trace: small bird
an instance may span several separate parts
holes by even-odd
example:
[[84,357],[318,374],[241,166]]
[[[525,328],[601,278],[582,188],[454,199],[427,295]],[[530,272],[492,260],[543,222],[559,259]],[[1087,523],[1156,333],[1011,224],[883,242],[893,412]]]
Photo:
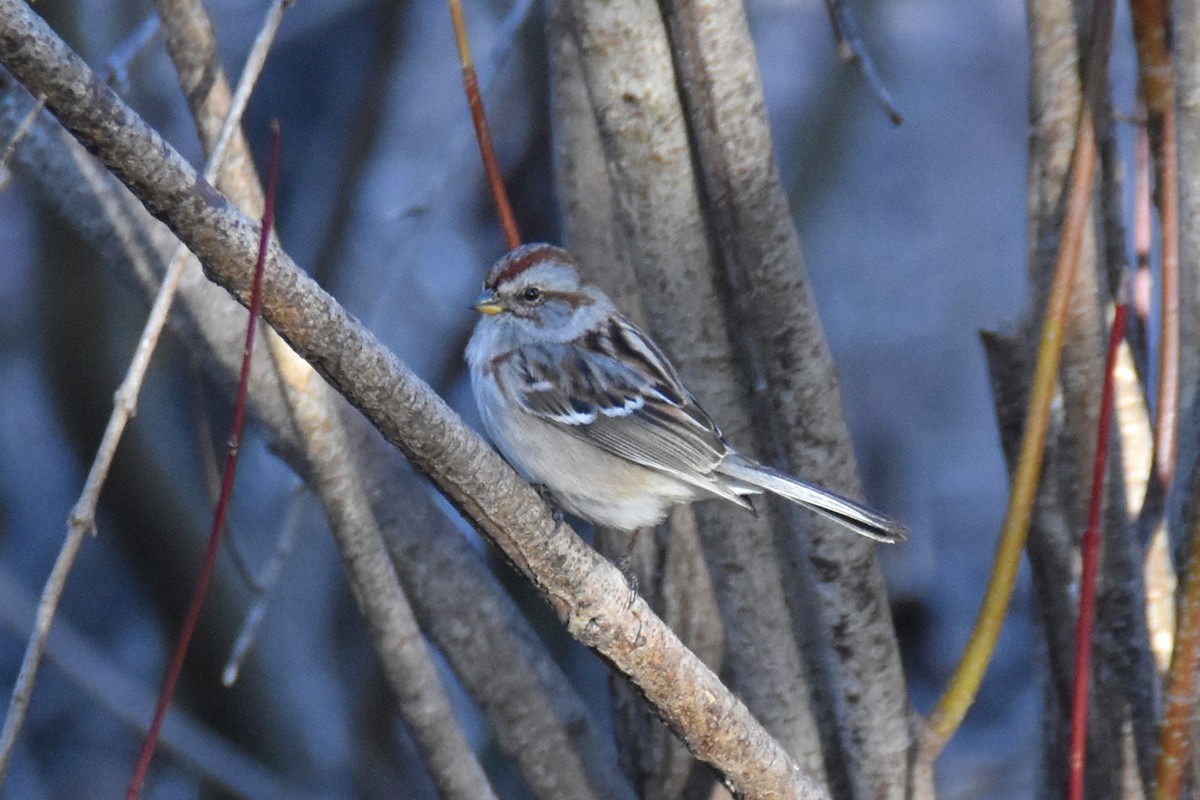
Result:
[[662,522],[673,505],[702,498],[722,498],[752,511],[746,496],[768,491],[838,521],[855,532],[885,543],[904,539],[904,526],[855,502],[758,463],[728,445],[717,426],[680,381],[674,368],[649,336],[623,316],[600,289],[582,281],[570,253],[548,244],[529,244],[509,252],[490,269],[474,307],[481,315],[466,351],[473,391],[486,429],[501,452],[527,481],[545,487],[559,507],[595,524],[630,532]]

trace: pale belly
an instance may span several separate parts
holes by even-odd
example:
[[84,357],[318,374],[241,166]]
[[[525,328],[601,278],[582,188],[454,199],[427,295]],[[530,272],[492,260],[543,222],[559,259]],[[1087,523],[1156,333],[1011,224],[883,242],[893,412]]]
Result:
[[529,482],[546,487],[563,510],[600,525],[626,530],[654,525],[663,520],[672,506],[693,499],[701,493],[696,487],[663,473],[646,468],[601,450],[556,426],[523,413],[488,413],[487,408],[496,408],[497,404],[479,403],[485,425],[495,444],[517,471]]

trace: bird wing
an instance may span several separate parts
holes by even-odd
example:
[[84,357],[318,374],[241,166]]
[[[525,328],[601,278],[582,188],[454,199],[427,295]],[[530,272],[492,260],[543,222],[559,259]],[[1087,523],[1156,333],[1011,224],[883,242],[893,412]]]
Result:
[[610,453],[653,469],[670,472],[689,482],[708,487],[713,481],[711,474],[729,451],[716,425],[681,384],[672,367],[655,345],[631,323],[619,317],[571,342],[522,347],[503,366],[511,372],[501,384],[514,388],[515,399],[526,412],[561,426],[574,435]]

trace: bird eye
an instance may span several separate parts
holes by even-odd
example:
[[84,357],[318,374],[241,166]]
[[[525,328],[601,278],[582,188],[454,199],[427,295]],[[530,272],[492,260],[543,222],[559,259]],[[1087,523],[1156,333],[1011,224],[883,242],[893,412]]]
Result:
[[525,301],[530,303],[535,302],[541,298],[541,291],[536,287],[529,287],[524,290],[522,296]]

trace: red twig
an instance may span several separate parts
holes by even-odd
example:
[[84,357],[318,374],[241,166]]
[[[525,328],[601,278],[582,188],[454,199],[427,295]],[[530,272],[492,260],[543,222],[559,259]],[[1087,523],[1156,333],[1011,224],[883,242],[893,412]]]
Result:
[[235,476],[245,413],[245,405],[256,324],[261,305],[261,288],[264,265],[272,227],[280,156],[280,136],[278,120],[272,122],[268,187],[265,199],[259,248],[255,268],[241,373],[221,490],[215,511],[208,544],[197,583],[180,636],[160,692],[153,719],[126,792],[126,800],[137,800],[143,787],[163,721],[181,671],[182,665],[195,630],[203,602],[214,568],[220,536],[225,524]]
[[1069,800],[1083,800],[1085,753],[1091,645],[1095,605],[1095,586],[1099,555],[1104,488],[1113,403],[1114,366],[1124,332],[1127,304],[1121,301],[1116,307],[1108,347],[1100,408],[1092,484],[1087,525],[1082,544],[1082,572],[1080,580],[1079,614],[1077,624],[1069,766]]
[[521,239],[502,179],[492,143],[468,41],[462,9],[459,0],[448,0],[463,76],[464,89],[468,100],[482,160],[489,186],[494,199],[507,247],[511,250],[521,245]]

